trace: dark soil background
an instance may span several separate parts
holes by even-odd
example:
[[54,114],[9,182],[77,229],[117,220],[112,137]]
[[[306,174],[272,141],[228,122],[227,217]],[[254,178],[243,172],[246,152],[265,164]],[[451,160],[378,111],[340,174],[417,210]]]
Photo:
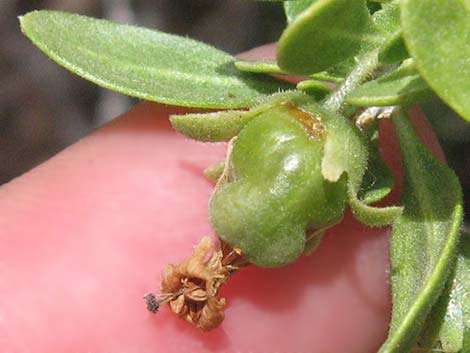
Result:
[[[132,99],[100,88],[64,70],[48,59],[20,33],[17,17],[29,11],[40,9],[49,9],[67,11],[153,28],[198,39],[234,54],[264,43],[275,41],[282,31],[284,24],[283,12],[280,4],[275,2],[254,2],[247,0],[0,0],[0,184],[6,182],[30,169],[117,115],[125,111],[136,102]],[[437,130],[451,165],[457,172],[463,184],[467,205],[470,205],[470,124],[465,124],[437,99],[422,106]]]

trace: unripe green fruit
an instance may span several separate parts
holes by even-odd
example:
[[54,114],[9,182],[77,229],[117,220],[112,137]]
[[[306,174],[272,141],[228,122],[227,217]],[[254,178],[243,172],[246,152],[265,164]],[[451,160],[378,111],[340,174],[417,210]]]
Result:
[[288,264],[296,260],[304,251],[308,232],[324,228],[339,221],[343,215],[347,194],[346,177],[334,183],[325,180],[321,171],[325,130],[320,117],[300,110],[289,103],[279,103],[254,118],[243,128],[234,144],[230,158],[230,182],[217,189],[211,199],[210,204],[211,221],[219,236],[233,246],[239,247],[250,262],[263,267],[275,267]]

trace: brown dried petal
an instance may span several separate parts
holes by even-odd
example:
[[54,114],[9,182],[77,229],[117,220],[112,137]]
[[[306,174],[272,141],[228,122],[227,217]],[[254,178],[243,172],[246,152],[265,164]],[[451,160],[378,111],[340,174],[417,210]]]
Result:
[[224,169],[215,186],[215,191],[224,185],[233,181],[234,177],[233,173],[232,156],[233,147],[236,141],[237,137],[238,136],[234,136],[228,143],[226,155],[226,157]]
[[193,305],[189,308],[188,316],[187,314],[186,320],[189,322],[198,326],[199,318],[200,320],[201,311],[200,307]]
[[185,299],[184,295],[180,295],[174,300],[169,303],[172,311],[179,316],[183,316],[186,314],[187,310],[187,308],[185,304]]
[[214,252],[212,248],[212,241],[210,237],[204,237],[194,250],[192,256],[177,265],[168,265],[164,270],[162,276],[162,293],[158,299],[158,305],[169,303],[171,310],[181,318],[205,331],[211,330],[221,324],[224,318],[225,298],[220,300],[216,297],[221,286],[236,271],[247,264],[239,249],[233,249],[223,242]]
[[183,276],[178,270],[177,272],[177,266],[170,264],[164,268],[162,275],[162,280],[161,285],[163,294],[164,293],[169,293],[177,291],[181,286],[181,280]]
[[209,279],[210,273],[207,269],[206,262],[208,259],[208,257],[212,250],[212,241],[210,237],[203,237],[201,241],[197,246],[194,251],[192,256],[187,260],[182,263],[178,268],[188,277],[192,277],[199,278],[205,280]]
[[196,287],[190,290],[186,291],[185,290],[184,296],[185,294],[186,299],[197,302],[203,302],[207,300],[207,295],[206,291],[198,287]]
[[200,315],[197,325],[200,329],[204,331],[208,331],[215,328],[221,324],[224,319],[224,313],[225,299],[220,299],[219,301],[216,297],[212,297],[208,299],[207,304],[203,308]]

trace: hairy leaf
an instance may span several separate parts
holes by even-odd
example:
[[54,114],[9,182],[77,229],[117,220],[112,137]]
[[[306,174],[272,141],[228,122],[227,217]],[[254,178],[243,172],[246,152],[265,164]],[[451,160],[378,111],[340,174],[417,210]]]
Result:
[[[241,71],[253,73],[270,74],[286,75],[287,73],[280,69],[275,61],[259,61],[239,60],[235,62],[235,66]],[[338,83],[342,82],[344,78],[339,71],[335,73],[333,70],[329,72],[320,72],[309,76],[313,79],[324,81],[328,81]]]
[[371,135],[369,145],[369,157],[367,169],[363,178],[361,187],[358,194],[358,198],[366,204],[374,203],[380,201],[392,191],[394,184],[394,180],[390,170],[383,160],[380,154],[378,144],[379,133],[377,127],[370,127],[375,130]]
[[342,72],[338,67],[338,70],[334,70],[334,69],[317,73],[310,75],[311,78],[314,79],[322,81],[327,81],[335,83],[342,83],[344,80],[344,72]]
[[329,93],[332,91],[332,87],[328,85],[321,81],[311,79],[313,80],[308,80],[302,81],[297,84],[297,89],[301,90],[308,94],[313,96],[318,99],[322,99],[323,98]]
[[402,5],[402,17],[403,33],[409,52],[415,60],[418,68],[423,77],[433,89],[443,100],[466,120],[470,120],[470,47],[469,43],[470,31],[470,3],[466,0],[446,0],[445,4],[440,0],[403,0]]
[[402,202],[405,208],[403,213],[393,226],[391,252],[391,273],[393,306],[391,328],[387,340],[381,348],[379,353],[407,353],[414,344],[433,305],[441,294],[449,274],[453,267],[459,236],[459,229],[462,218],[462,197],[459,182],[452,170],[442,163],[438,162],[420,143],[408,118],[404,112],[398,110],[393,118],[399,139],[402,152],[404,169],[404,180]]
[[367,82],[354,90],[347,96],[347,103],[356,106],[391,106],[395,105],[408,106],[422,100],[426,99],[432,95],[432,91],[426,83],[415,69],[412,61],[404,63],[400,68],[387,75],[382,76],[375,80]]
[[100,20],[72,14],[50,11],[35,11],[20,18],[22,31],[42,50],[56,62],[73,72],[101,86],[132,96],[152,101],[175,105],[209,108],[232,108],[247,107],[269,94],[291,86],[271,78],[242,73],[235,68],[233,63],[235,59],[231,56],[208,45],[190,39],[167,34],[152,30]]
[[357,197],[357,192],[351,189],[349,203],[354,216],[362,223],[370,226],[377,227],[388,225],[392,224],[401,214],[403,210],[402,207],[397,206],[379,207],[369,206],[365,201],[361,200]]
[[318,1],[319,0],[297,0],[295,1],[288,1],[284,2],[284,7],[287,20],[288,24],[294,21],[302,12],[306,10],[309,6]]
[[257,116],[272,108],[272,106],[293,99],[298,99],[302,101],[309,100],[307,96],[298,91],[287,91],[287,92],[275,94],[270,96],[258,105],[247,111],[224,111],[204,113],[194,113],[170,116],[170,121],[175,129],[186,136],[199,141],[209,142],[228,141],[239,134],[239,133],[247,123]]
[[446,294],[448,298],[444,317],[440,327],[438,336],[440,348],[446,353],[468,352],[470,348],[470,258],[470,232],[463,231],[458,245],[457,260],[450,283],[450,291]]
[[239,133],[242,128],[252,119],[253,115],[246,111],[221,111],[223,112],[201,113],[196,113],[180,115],[171,115],[170,120],[173,127],[178,131],[186,136],[196,140],[207,142],[228,141]]
[[377,40],[371,33],[372,21],[365,0],[319,0],[309,7],[289,25],[280,38],[278,47],[277,58],[279,66],[288,73],[297,74],[313,74],[329,68],[357,54],[364,45]]
[[235,61],[235,66],[241,71],[254,73],[273,74],[284,74],[284,72],[280,69],[275,61],[258,61],[240,60]]
[[[369,30],[364,36],[360,51],[355,53],[356,55],[365,54],[365,52],[372,50],[381,43],[393,34],[394,30],[398,29],[400,24],[399,19],[399,7],[396,0],[386,4],[382,4],[382,8],[375,12],[372,17]],[[342,82],[344,77],[348,74],[355,65],[356,61],[352,54],[350,56],[328,68],[327,72],[311,75],[312,78],[335,82]],[[319,0],[310,0],[308,1],[294,1],[285,3],[286,13],[291,24],[302,12],[308,13],[307,8]],[[321,74],[331,76],[328,78],[323,78]],[[336,22],[331,25],[336,25]]]
[[379,61],[385,64],[392,64],[400,62],[406,59],[410,56],[406,47],[402,34],[401,30],[396,32],[381,46],[379,54]]
[[424,322],[424,325],[415,345],[416,349],[425,353],[429,353],[433,352],[433,349],[442,349],[438,340],[439,334],[445,319],[446,312],[450,299],[450,293],[454,271],[450,271],[448,278],[449,277],[441,294],[436,303],[434,304]]
[[373,19],[374,25],[376,30],[382,32],[387,37],[391,36],[400,29],[400,0],[391,0],[386,3],[382,4],[382,10],[378,11],[373,14]]

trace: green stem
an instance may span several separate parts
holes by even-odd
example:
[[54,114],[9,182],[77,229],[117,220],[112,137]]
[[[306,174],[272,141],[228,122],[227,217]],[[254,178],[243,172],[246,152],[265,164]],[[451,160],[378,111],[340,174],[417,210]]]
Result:
[[366,80],[379,65],[378,56],[378,50],[369,52],[359,58],[356,66],[342,84],[325,100],[324,105],[325,108],[331,111],[339,113],[344,109],[346,96],[355,88]]

